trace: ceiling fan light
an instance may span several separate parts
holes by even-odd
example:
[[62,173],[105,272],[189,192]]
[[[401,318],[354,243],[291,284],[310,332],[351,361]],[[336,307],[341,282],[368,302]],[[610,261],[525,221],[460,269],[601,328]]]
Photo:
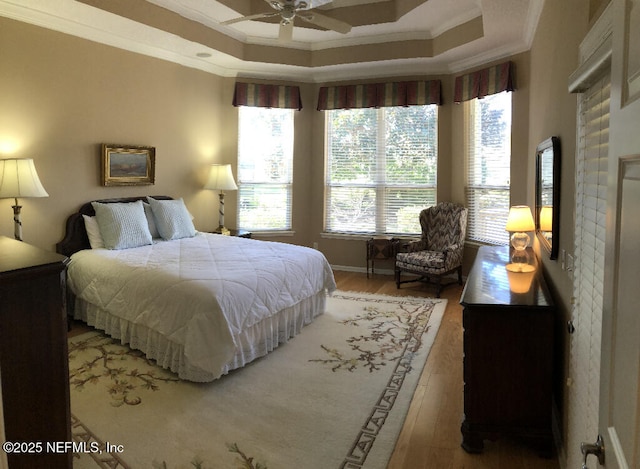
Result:
[[295,10],[288,8],[284,8],[281,13],[282,19],[288,22],[292,21],[296,14]]

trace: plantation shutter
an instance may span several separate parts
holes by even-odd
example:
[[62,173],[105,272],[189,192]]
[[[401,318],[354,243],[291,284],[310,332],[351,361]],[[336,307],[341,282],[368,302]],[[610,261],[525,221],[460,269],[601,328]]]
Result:
[[[576,449],[581,441],[587,441],[598,433],[599,388],[603,295],[605,236],[606,219],[607,171],[609,123],[610,75],[607,71],[605,76],[585,90],[579,97],[578,147],[576,166],[576,203],[574,296],[576,300],[572,312],[572,319],[576,332],[571,335],[569,369],[569,375],[573,385],[569,389],[571,407],[569,411],[572,423],[569,432],[569,443]],[[580,455],[576,451],[573,456],[577,465]]]

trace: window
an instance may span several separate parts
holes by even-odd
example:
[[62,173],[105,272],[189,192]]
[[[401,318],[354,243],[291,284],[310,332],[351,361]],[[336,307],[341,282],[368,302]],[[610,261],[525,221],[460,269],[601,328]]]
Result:
[[505,230],[510,204],[511,119],[511,94],[506,91],[479,99],[475,99],[465,102],[467,123],[466,143],[467,147],[467,160],[466,202],[469,213],[467,232],[467,237],[472,240],[494,244],[509,244],[509,234]]
[[294,110],[251,107],[239,107],[238,178],[238,225],[243,229],[255,231],[291,230],[292,178],[294,127]]
[[396,234],[420,234],[419,211],[436,203],[437,147],[437,105],[426,106],[392,107],[326,111],[326,160],[325,232],[339,233]]

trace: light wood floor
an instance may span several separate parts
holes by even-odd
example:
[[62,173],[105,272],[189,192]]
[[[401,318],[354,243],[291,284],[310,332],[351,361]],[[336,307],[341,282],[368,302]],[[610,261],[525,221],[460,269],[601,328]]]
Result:
[[[448,299],[448,304],[437,336],[424,369],[396,447],[387,469],[560,469],[557,460],[542,458],[524,442],[503,438],[494,442],[486,441],[483,454],[467,454],[460,446],[461,439],[460,426],[463,414],[462,345],[462,309],[459,303],[462,288],[455,285],[444,290],[441,297]],[[432,287],[418,283],[403,285],[398,291],[391,276],[377,274],[368,279],[365,274],[349,272],[335,271],[335,277],[339,289],[345,291],[357,291],[381,294],[434,297]]]

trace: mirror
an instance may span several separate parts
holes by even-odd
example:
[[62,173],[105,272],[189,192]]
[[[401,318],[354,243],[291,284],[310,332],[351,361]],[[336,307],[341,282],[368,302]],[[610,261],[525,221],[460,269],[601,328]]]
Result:
[[560,142],[558,137],[551,137],[538,145],[536,153],[536,203],[535,210],[536,232],[541,245],[549,252],[550,259],[557,259],[559,247],[558,241],[559,227],[559,205],[560,183]]

